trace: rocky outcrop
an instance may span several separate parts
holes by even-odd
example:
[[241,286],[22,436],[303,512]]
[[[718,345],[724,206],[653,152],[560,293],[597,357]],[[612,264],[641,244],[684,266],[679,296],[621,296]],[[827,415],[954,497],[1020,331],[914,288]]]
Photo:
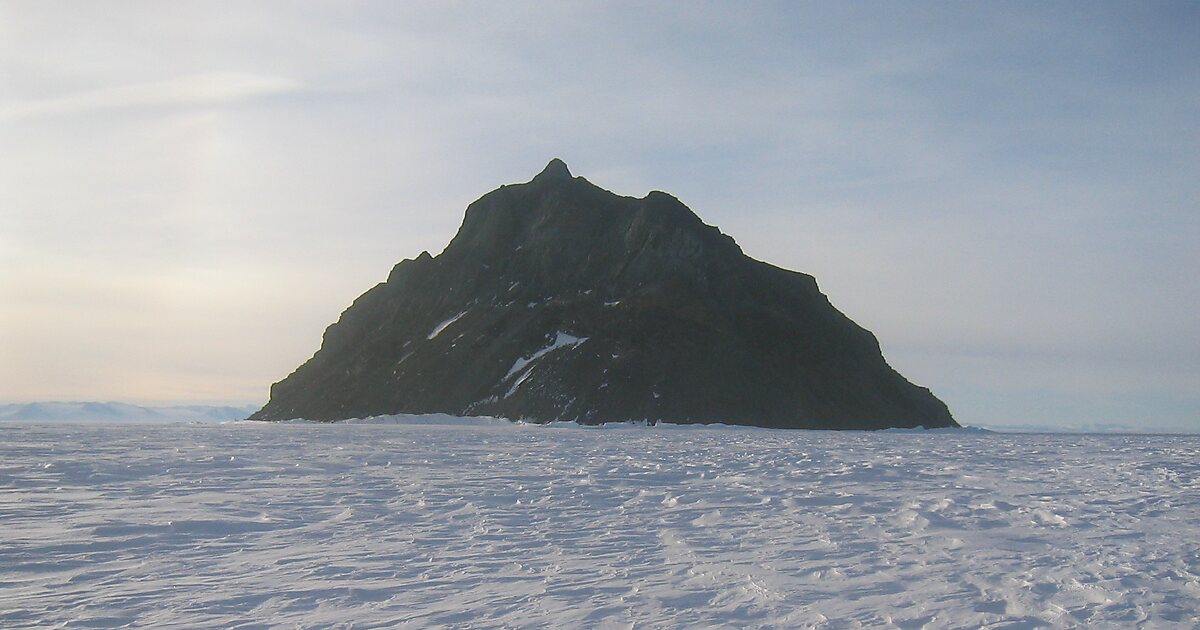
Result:
[[672,195],[655,191],[640,199],[618,196],[575,176],[557,158],[529,183],[499,187],[470,205],[458,234],[438,257],[425,253],[396,265],[386,280],[359,297],[325,333],[320,351],[272,389],[269,403],[250,418],[264,420],[300,418],[329,420],[397,413],[488,415],[535,421],[574,420],[585,423],[642,419],[683,423],[723,423],[795,428],[860,429],[957,426],[945,405],[924,388],[911,384],[885,363],[875,337],[834,308],[811,277],[746,257],[732,238],[707,225]]

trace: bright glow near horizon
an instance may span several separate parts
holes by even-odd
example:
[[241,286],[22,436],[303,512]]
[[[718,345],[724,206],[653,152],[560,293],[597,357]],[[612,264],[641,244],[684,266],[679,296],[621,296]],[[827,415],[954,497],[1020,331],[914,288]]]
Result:
[[888,361],[911,380],[932,388],[966,424],[1026,423],[1070,427],[1107,422],[1145,429],[1200,429],[1200,177],[1200,8],[1194,3],[1010,3],[990,5],[857,3],[415,3],[6,2],[0,5],[0,401],[75,400],[265,402],[268,387],[313,354],[325,326],[401,259],[445,247],[470,201],[503,183],[526,181],[555,155],[596,184],[624,195],[669,190],[758,259],[814,274],[835,305],[879,336]]

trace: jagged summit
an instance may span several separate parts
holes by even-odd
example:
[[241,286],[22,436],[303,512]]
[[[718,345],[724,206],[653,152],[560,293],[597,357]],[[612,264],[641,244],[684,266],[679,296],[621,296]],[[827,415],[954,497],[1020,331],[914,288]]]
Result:
[[[461,228],[441,256],[447,263],[477,261],[498,265],[499,269],[488,268],[504,278],[530,272],[541,282],[531,283],[551,291],[562,291],[566,282],[581,290],[601,288],[614,291],[621,285],[642,283],[648,274],[692,270],[713,253],[715,259],[742,253],[732,239],[705,223],[674,196],[655,191],[639,199],[618,196],[580,177],[570,177],[564,163],[556,158],[537,176],[527,184],[508,185],[488,193],[467,208]],[[589,281],[604,286],[585,286]]]
[[530,182],[495,189],[468,206],[460,230],[439,256],[422,255],[395,265],[387,280],[358,298],[326,332],[319,352],[271,390],[271,401],[251,418],[332,420],[390,413],[433,413],[490,415],[539,421],[566,419],[593,422],[638,419],[813,428],[862,428],[955,426],[947,408],[928,391],[910,384],[883,362],[876,339],[831,306],[811,276],[774,267],[745,256],[732,238],[706,224],[674,196],[656,191],[640,199],[616,195],[572,174],[562,160],[554,159]]
[[533,181],[548,181],[570,179],[573,177],[565,162],[558,158],[553,158],[541,172],[535,177]]

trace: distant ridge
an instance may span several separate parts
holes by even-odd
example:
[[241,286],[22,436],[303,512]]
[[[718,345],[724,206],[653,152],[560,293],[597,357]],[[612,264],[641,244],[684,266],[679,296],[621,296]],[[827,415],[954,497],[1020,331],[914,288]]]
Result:
[[502,186],[469,205],[458,233],[437,258],[426,252],[396,265],[386,280],[359,297],[325,333],[320,351],[272,389],[269,403],[250,418],[260,420],[306,419],[327,421],[392,414],[483,415],[540,422],[571,420],[587,423],[633,420],[825,429],[868,429],[957,426],[945,405],[924,388],[913,385],[888,366],[873,335],[834,309],[810,275],[785,270],[747,257],[731,237],[706,224],[674,196],[655,190],[641,199],[616,195],[572,174],[565,163],[556,158],[528,183]]
[[214,422],[242,419],[258,406],[215,406],[203,405],[145,406],[115,402],[55,402],[0,404],[0,421],[26,422],[136,423],[191,422],[201,421]]

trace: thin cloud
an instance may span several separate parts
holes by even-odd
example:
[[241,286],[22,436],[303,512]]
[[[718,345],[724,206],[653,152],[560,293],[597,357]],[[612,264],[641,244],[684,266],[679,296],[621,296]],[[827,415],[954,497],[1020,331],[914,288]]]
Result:
[[0,120],[15,120],[95,113],[101,111],[125,110],[154,107],[181,107],[229,105],[259,98],[290,93],[301,89],[301,84],[289,78],[233,72],[211,72],[178,77],[162,81],[122,85],[71,94],[53,98],[37,99],[14,103],[0,108]]
[[[1144,418],[1161,426],[1200,423],[1197,375],[1200,242],[1195,166],[1200,156],[1200,82],[1195,12],[1161,4],[1095,3],[1085,12],[1057,4],[901,7],[889,4],[691,3],[686,6],[614,2],[485,4],[356,2],[351,12],[324,2],[8,3],[0,20],[0,261],[18,272],[0,278],[0,399],[128,397],[201,399],[218,390],[253,400],[312,353],[325,325],[401,258],[446,245],[467,203],[496,184],[527,180],[553,155],[606,189],[639,196],[654,188],[671,191],[761,260],[815,274],[836,305],[880,337],[888,360],[904,375],[932,388],[964,422],[1011,421],[1037,413],[1060,423]],[[133,353],[125,326],[150,343]],[[128,370],[102,381],[117,363]]]

